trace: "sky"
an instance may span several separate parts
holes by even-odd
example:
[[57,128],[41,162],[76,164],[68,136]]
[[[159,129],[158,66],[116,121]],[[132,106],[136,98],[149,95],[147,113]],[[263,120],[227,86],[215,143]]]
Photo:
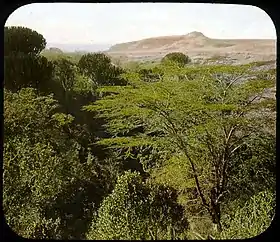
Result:
[[211,38],[232,39],[276,39],[276,31],[273,23],[268,14],[260,8],[252,6],[220,4],[178,3],[35,3],[20,7],[11,14],[7,20],[6,26],[24,26],[35,30],[44,36],[48,43],[75,44],[113,44],[132,41],[152,37],[172,35],[183,35],[193,31],[201,32],[206,36]]

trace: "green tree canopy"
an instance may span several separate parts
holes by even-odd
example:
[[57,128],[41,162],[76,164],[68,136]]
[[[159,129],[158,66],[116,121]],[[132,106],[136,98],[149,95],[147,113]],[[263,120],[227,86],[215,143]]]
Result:
[[30,29],[23,27],[5,27],[4,34],[4,84],[6,88],[12,91],[17,91],[23,88],[29,87],[36,88],[40,92],[45,93],[50,93],[52,88],[52,73],[53,65],[44,57],[39,55],[46,45],[46,41],[42,35]]
[[75,75],[77,71],[75,65],[70,61],[64,58],[63,58],[53,61],[54,69],[54,78],[61,83],[64,90],[67,91],[71,91],[73,88],[75,80]]
[[17,27],[14,26],[10,27],[5,27],[4,32],[4,55],[6,56],[14,53],[18,53],[29,54],[38,55],[46,46],[46,41],[44,37],[40,34],[35,31],[25,27]]
[[32,88],[36,88],[38,91],[46,94],[51,92],[54,84],[52,83],[53,73],[53,67],[52,63],[48,61],[45,57],[40,56],[28,55],[20,53],[14,53],[4,57],[4,84],[6,89],[13,91],[17,91],[23,88],[31,87]]
[[67,129],[68,125],[72,122],[73,117],[54,112],[57,108],[56,101],[50,96],[37,96],[34,89],[28,88],[26,89],[21,89],[19,93],[15,93],[5,90],[4,108],[5,116],[4,127],[5,125],[4,134],[5,139],[4,148],[4,164],[3,205],[6,219],[11,228],[24,237],[42,237],[45,230],[56,229],[52,227],[45,227],[45,225],[52,225],[52,222],[44,219],[42,208],[50,202],[61,192],[62,187],[71,181],[64,178],[63,171],[65,164],[63,160],[66,158],[67,162],[72,162],[75,156],[75,151],[70,148],[74,144],[67,137],[66,133],[60,130],[64,128]]
[[121,85],[125,84],[124,80],[119,75],[123,73],[123,70],[119,67],[115,66],[111,63],[111,59],[106,55],[102,53],[95,53],[93,54],[87,54],[82,56],[78,63],[78,67],[79,67],[82,73],[91,78],[94,84],[101,85]]
[[[249,72],[248,67],[227,67],[217,67],[214,73],[208,72],[205,77],[175,81],[165,77],[162,81],[151,83],[143,82],[139,75],[129,74],[131,86],[102,88],[102,92],[114,90],[114,94],[107,96],[85,109],[100,112],[100,117],[105,117],[109,123],[107,127],[114,137],[99,142],[112,147],[131,147],[148,145],[159,147],[164,150],[169,150],[170,154],[177,154],[187,162],[189,171],[186,175],[189,186],[194,188],[197,197],[211,217],[214,224],[220,225],[220,206],[227,191],[230,179],[229,168],[234,161],[235,153],[240,153],[247,144],[249,139],[253,140],[262,135],[275,131],[275,99],[264,97],[265,89],[275,86],[275,80],[256,79],[247,77],[246,81],[242,80]],[[144,126],[144,132],[131,136],[123,135],[140,125]],[[152,136],[148,134],[156,131],[162,134],[159,136]]]
[[5,89],[4,106],[5,119],[4,124],[4,161],[3,167],[4,171],[3,194],[3,207],[6,220],[9,225],[18,235],[29,238],[46,238],[57,239],[82,238],[91,220],[93,212],[97,209],[104,195],[111,191],[118,173],[114,162],[103,160],[101,165],[89,151],[84,160],[80,159],[80,144],[74,139],[80,135],[80,131],[72,125],[74,117],[66,114],[57,112],[57,101],[53,99],[52,95],[46,96],[38,96],[33,88],[23,88],[17,93],[13,93]]

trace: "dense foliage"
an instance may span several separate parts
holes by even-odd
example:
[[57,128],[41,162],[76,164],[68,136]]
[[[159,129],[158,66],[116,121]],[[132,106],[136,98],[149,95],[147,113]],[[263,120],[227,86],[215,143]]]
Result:
[[5,87],[12,91],[17,91],[22,88],[31,87],[36,88],[37,91],[48,95],[51,91],[52,79],[52,70],[53,66],[46,58],[41,56],[27,55],[19,53],[17,54],[13,54],[4,57],[5,62],[4,65],[4,73]]
[[14,27],[5,27],[4,30],[4,55],[6,56],[14,53],[31,54],[38,55],[46,46],[46,41],[44,37],[40,34],[35,31],[28,28],[22,27],[16,27],[12,26]]
[[104,54],[102,53],[96,53],[94,54],[87,54],[81,57],[78,64],[79,67],[84,74],[89,76],[95,84],[100,85],[120,85],[125,84],[124,81],[118,76],[122,73],[122,69],[112,64],[110,58]]
[[17,91],[25,87],[32,87],[41,92],[47,94],[51,91],[52,65],[45,57],[39,55],[46,45],[46,41],[42,35],[30,29],[22,27],[5,27],[4,32],[4,79],[6,88],[13,91]]
[[234,216],[225,218],[224,221],[226,229],[219,235],[223,240],[223,238],[232,239],[238,239],[251,238],[256,236],[264,232],[270,225],[273,218],[275,214],[276,204],[275,193],[264,191],[257,194],[253,196],[247,201],[243,207],[238,207],[235,211]]
[[[210,76],[202,80],[196,77],[186,80],[171,80],[165,77],[161,82],[145,83],[138,76],[130,77],[131,87],[106,88],[99,89],[103,92],[114,92],[113,96],[109,95],[86,108],[88,110],[100,112],[100,116],[106,118],[108,122],[108,129],[112,134],[113,138],[104,139],[100,143],[121,148],[127,148],[146,145],[169,153],[169,157],[176,156],[189,164],[185,175],[189,182],[188,188],[194,188],[202,206],[207,210],[213,222],[221,232],[221,207],[226,201],[225,196],[234,186],[227,185],[236,177],[232,170],[238,166],[238,162],[249,162],[247,169],[256,169],[251,167],[255,162],[256,157],[261,160],[260,151],[261,147],[250,150],[251,156],[240,156],[254,143],[255,147],[260,137],[268,137],[272,135],[268,127],[275,127],[275,102],[273,98],[263,98],[264,89],[275,86],[275,80],[269,80],[255,79],[239,82],[246,67],[236,67],[228,68],[216,68],[216,72],[223,71],[224,81]],[[268,161],[265,157],[258,169],[264,169],[254,172],[261,172],[272,184],[276,181],[270,166],[275,167],[273,154]],[[140,125],[145,132],[135,133],[133,137],[126,134]],[[159,136],[150,135],[152,131],[157,132]]]
[[276,74],[275,68],[265,71],[256,69],[261,63],[234,66],[220,65],[186,65],[191,60],[183,53],[170,53],[159,63],[131,63],[123,68],[112,63],[110,57],[101,53],[85,54],[74,60],[61,53],[55,58],[44,56],[45,38],[35,31],[20,27],[5,28],[4,142],[3,179],[3,205],[6,221],[17,234],[26,238],[57,239],[200,239],[213,238],[224,239],[253,237],[264,231],[269,225],[275,213],[276,169],[276,105],[274,93]]
[[89,239],[131,239],[135,240],[144,239],[175,239],[186,229],[188,225],[186,220],[183,216],[183,207],[176,203],[176,192],[168,187],[158,186],[151,184],[146,184],[139,173],[134,173],[126,172],[125,174],[119,177],[116,185],[111,195],[104,199],[98,212],[98,216],[96,222],[93,224],[88,236]]

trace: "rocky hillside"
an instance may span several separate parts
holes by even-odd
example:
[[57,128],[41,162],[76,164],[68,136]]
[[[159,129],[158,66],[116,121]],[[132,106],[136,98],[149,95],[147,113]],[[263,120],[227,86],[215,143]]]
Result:
[[252,39],[212,39],[199,32],[192,32],[185,35],[169,36],[165,36],[145,39],[126,43],[116,44],[109,49],[108,54],[115,56],[125,56],[131,60],[154,60],[162,58],[166,53],[177,51],[188,54],[194,61],[202,61],[210,58],[222,59],[226,60],[226,59],[244,63],[254,61],[263,61],[276,59],[276,40]]

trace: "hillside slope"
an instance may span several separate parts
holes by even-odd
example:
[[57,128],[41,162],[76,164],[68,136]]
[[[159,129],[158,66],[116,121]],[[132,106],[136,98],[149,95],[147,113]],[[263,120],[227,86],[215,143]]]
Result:
[[267,60],[276,59],[276,40],[270,39],[212,39],[199,32],[192,32],[185,35],[155,37],[131,42],[123,43],[114,45],[108,50],[108,54],[113,55],[111,56],[125,55],[133,59],[144,59],[142,58],[155,59],[160,58],[167,53],[177,51],[185,53],[194,59],[202,58],[203,59],[215,56],[222,56],[226,57],[232,55],[232,59],[254,61]]

